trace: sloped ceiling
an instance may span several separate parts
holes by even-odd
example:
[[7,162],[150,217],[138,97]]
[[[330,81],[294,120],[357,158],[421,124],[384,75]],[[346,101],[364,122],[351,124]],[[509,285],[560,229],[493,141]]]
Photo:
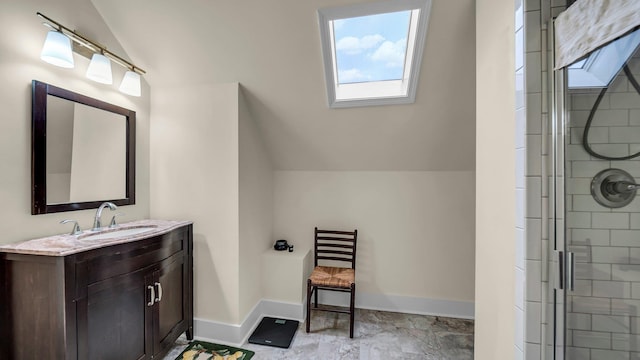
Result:
[[147,77],[153,97],[153,87],[183,86],[187,84],[240,82],[251,112],[261,131],[276,170],[473,170],[475,155],[475,2],[471,0],[434,0],[415,104],[343,109],[330,109],[327,105],[317,15],[318,8],[361,2],[350,0],[281,0],[259,1],[237,0],[91,0],[134,63],[148,71]]

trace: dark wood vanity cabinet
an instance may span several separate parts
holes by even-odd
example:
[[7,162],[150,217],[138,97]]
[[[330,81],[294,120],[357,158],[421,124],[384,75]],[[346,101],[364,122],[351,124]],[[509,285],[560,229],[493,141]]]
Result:
[[127,243],[105,247],[62,257],[0,253],[0,272],[2,283],[0,298],[1,329],[0,359],[145,359],[160,358],[166,354],[180,334],[186,332],[188,338],[193,339],[193,286],[192,225],[186,225],[165,234]]

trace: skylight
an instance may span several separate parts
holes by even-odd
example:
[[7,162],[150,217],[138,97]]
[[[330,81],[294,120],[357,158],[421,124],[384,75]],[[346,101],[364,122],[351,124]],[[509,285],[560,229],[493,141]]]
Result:
[[344,7],[322,9],[318,10],[329,107],[345,107],[392,104],[411,103],[415,101],[415,93],[426,33],[431,0],[397,0],[388,2],[360,4]]

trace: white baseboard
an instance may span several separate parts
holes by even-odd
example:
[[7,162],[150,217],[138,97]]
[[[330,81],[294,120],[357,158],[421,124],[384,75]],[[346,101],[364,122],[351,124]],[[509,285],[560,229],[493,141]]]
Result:
[[[306,298],[301,304],[262,299],[252,309],[241,324],[228,324],[205,319],[194,318],[194,334],[197,339],[207,341],[219,342],[238,347],[245,343],[247,339],[262,318],[266,316],[296,320],[303,322],[306,316]],[[355,308],[417,314],[470,319],[474,318],[474,302],[445,300],[378,294],[370,294],[357,292]],[[348,294],[324,291],[319,293],[319,303],[344,306],[348,304]]]

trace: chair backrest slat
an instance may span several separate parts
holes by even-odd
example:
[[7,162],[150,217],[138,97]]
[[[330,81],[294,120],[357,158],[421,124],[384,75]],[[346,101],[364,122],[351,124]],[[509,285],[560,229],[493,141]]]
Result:
[[315,230],[314,243],[314,260],[315,266],[318,266],[318,260],[330,260],[347,262],[351,264],[351,268],[355,269],[357,230],[351,231],[325,230],[319,230],[316,226]]

